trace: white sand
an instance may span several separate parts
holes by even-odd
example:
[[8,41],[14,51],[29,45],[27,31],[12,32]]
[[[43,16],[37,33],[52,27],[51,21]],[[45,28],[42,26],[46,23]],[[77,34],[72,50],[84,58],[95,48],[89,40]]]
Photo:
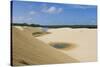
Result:
[[[73,63],[80,62],[74,58],[71,57],[64,53],[63,53],[60,51],[54,48],[47,44],[46,44],[43,42],[37,39],[33,36],[32,37],[31,32],[40,31],[41,30],[35,29],[37,28],[27,28],[22,31],[18,28],[14,28],[13,26],[12,31],[13,31],[12,36],[13,37],[12,40],[13,38],[12,43],[12,48],[13,46],[12,51],[13,51],[12,54],[12,61],[11,65],[17,66],[22,65],[35,65],[46,64],[50,64],[65,63]],[[31,30],[33,29],[33,31]]]
[[16,26],[14,27],[22,31],[24,30],[24,28],[20,26]]
[[59,28],[57,29],[50,29],[47,31],[52,33],[50,34],[49,34],[42,36],[36,38],[40,40],[41,40],[46,43],[57,42],[72,43],[73,43],[77,46],[74,48],[69,50],[63,51],[65,50],[60,50],[63,52],[72,57],[77,59],[78,60],[82,62],[87,61],[96,61],[96,51],[97,47],[96,49],[97,41],[97,34],[96,29],[87,29],[83,28],[79,29],[63,28]]

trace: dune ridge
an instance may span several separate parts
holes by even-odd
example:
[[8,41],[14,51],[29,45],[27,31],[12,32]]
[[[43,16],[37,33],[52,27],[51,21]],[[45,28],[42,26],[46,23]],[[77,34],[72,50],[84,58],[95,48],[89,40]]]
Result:
[[66,54],[64,54],[64,53],[60,51],[55,48],[54,48],[47,44],[37,39],[33,36],[31,34],[28,29],[28,31],[26,30],[21,30],[17,28],[13,27],[12,28],[12,66],[27,65],[47,64],[54,64],[63,63],[67,63],[80,62],[76,59],[71,57]]

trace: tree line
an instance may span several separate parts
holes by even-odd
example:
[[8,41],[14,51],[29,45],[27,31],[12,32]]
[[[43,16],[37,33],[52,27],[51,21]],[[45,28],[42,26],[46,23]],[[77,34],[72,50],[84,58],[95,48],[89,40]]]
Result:
[[62,28],[66,27],[71,28],[97,28],[97,25],[45,25],[33,24],[21,23],[11,23],[12,26],[28,26],[35,27],[39,27],[52,28]]

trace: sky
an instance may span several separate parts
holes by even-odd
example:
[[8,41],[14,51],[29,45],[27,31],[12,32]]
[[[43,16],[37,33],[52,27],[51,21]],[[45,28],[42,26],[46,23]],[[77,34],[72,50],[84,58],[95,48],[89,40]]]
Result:
[[71,4],[67,4],[55,3],[39,2],[35,2],[31,1],[33,2],[23,1],[13,1],[12,10],[12,17],[13,23],[29,23],[45,25],[96,25],[97,23],[97,6],[95,5],[87,5]]

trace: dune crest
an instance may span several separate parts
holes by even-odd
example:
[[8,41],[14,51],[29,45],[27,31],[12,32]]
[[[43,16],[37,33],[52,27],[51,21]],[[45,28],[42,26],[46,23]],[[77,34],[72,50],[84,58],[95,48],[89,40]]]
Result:
[[20,65],[30,65],[45,64],[51,64],[62,63],[66,63],[79,62],[79,61],[71,57],[66,54],[65,54],[62,52],[61,52],[55,48],[51,47],[51,46],[39,40],[34,37],[27,31],[22,31],[14,27],[12,29],[12,52],[13,50],[12,55],[12,64],[13,66]]

